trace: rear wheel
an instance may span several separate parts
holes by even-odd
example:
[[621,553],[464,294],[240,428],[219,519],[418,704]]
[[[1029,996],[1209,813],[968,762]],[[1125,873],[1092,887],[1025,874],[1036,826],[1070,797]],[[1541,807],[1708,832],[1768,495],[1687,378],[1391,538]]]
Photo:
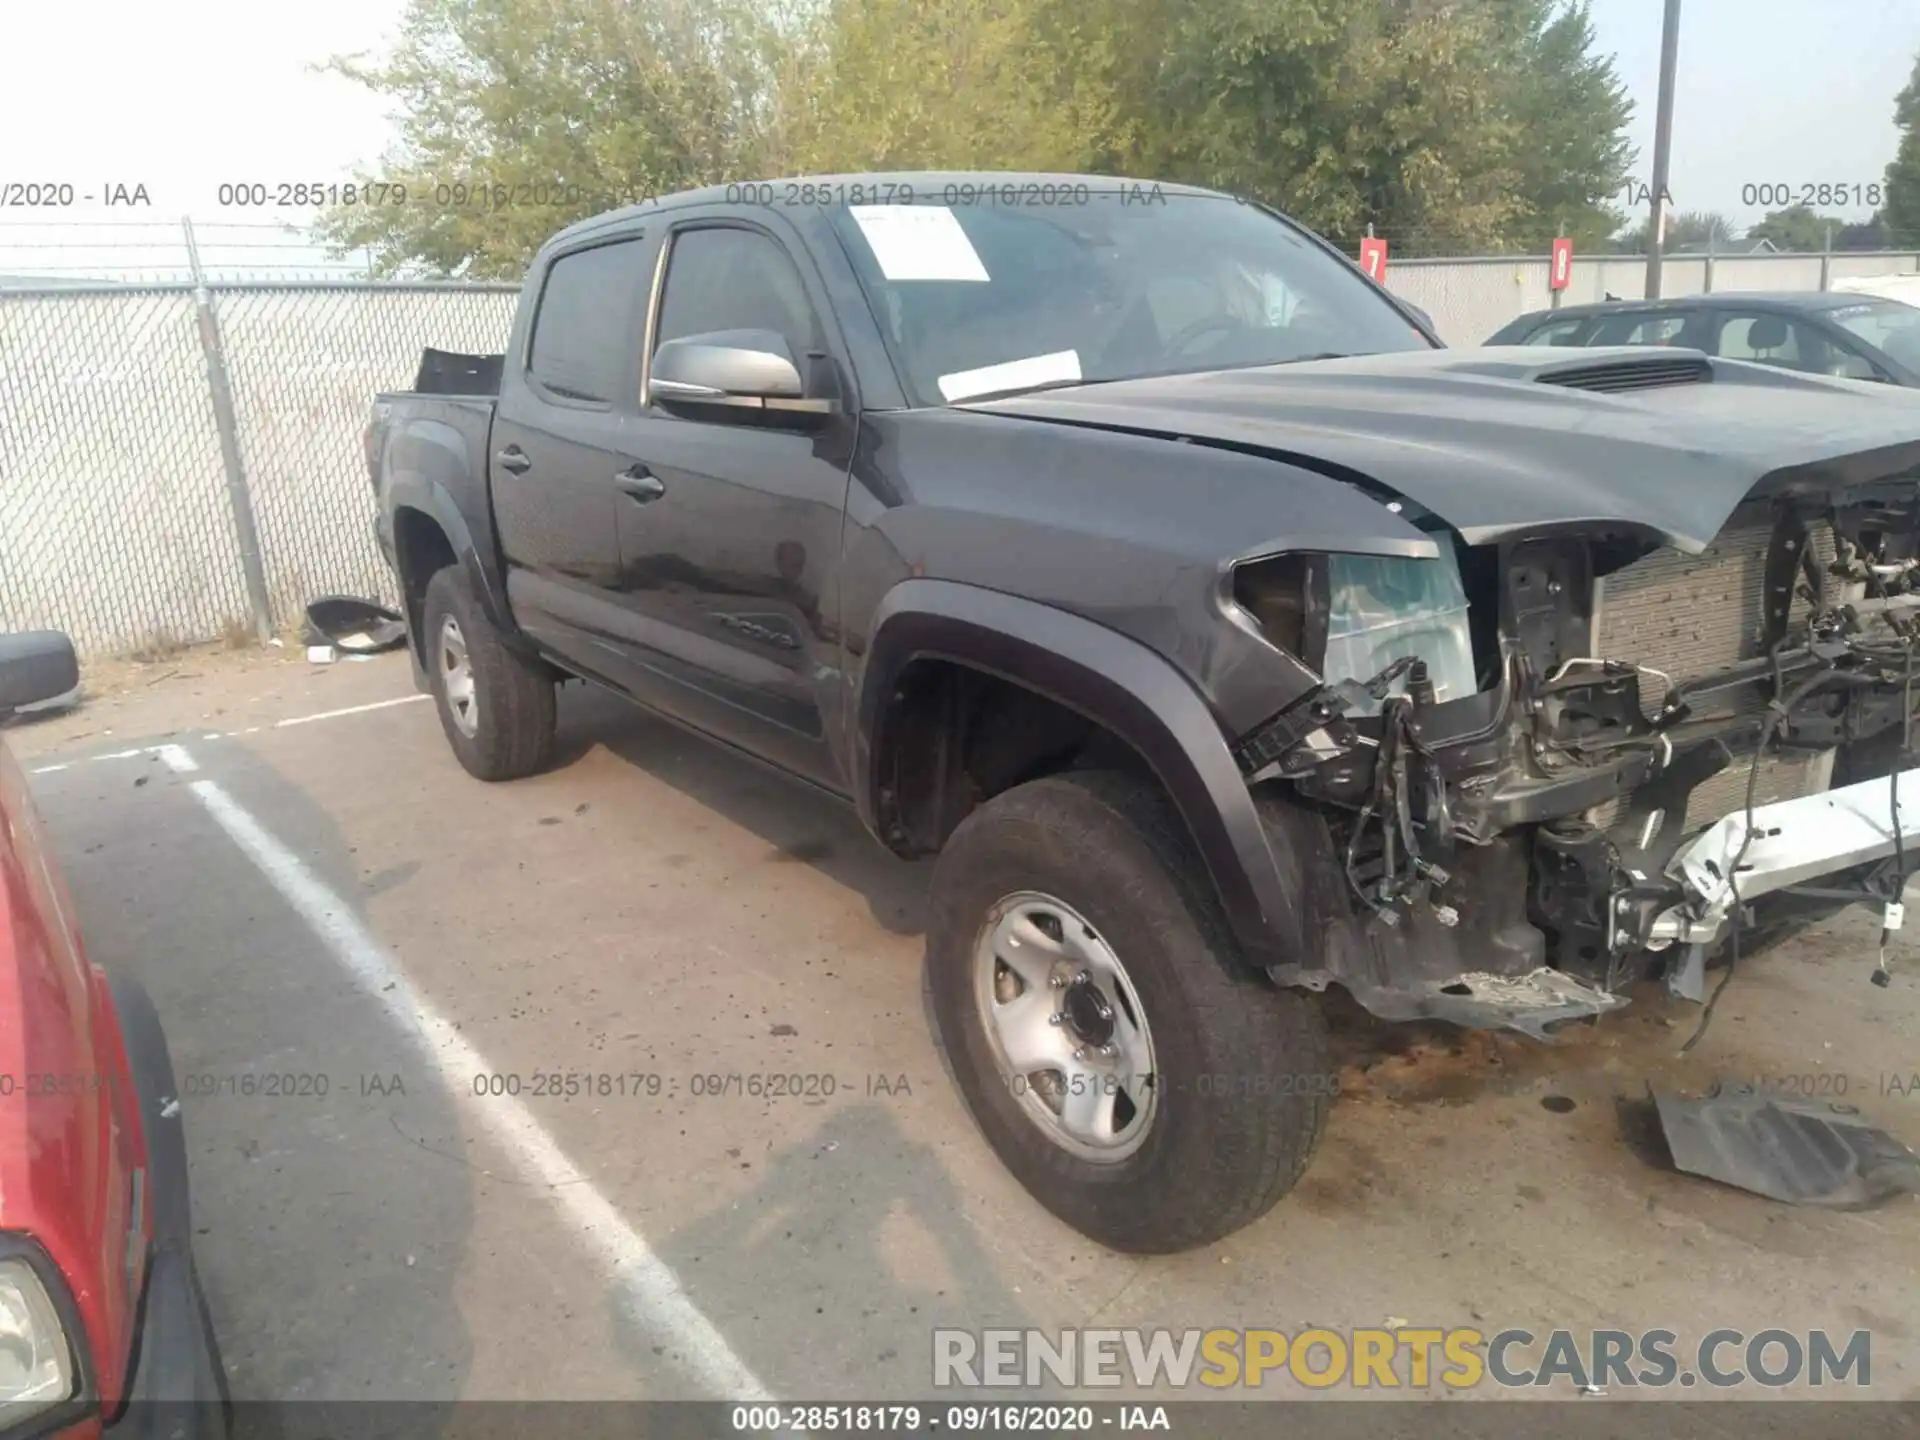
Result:
[[1322,1131],[1333,1087],[1321,1017],[1307,997],[1276,989],[1241,961],[1177,816],[1152,784],[1116,772],[1075,772],[1020,785],[980,807],[957,828],[935,865],[926,976],[933,1016],[962,1094],[993,1149],[1040,1203],[1081,1232],[1119,1251],[1166,1254],[1215,1241],[1258,1218],[1297,1182]]
[[423,639],[430,682],[444,731],[462,767],[479,779],[494,781],[518,778],[541,771],[551,760],[556,732],[555,685],[538,662],[511,649],[491,623],[458,567],[446,567],[435,573],[427,586],[423,608]]

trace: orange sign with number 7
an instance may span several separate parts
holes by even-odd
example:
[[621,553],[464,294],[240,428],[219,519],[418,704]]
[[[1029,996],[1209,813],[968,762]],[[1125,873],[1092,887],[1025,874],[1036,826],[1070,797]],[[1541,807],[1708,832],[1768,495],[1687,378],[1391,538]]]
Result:
[[1360,241],[1359,261],[1362,269],[1376,282],[1383,282],[1387,263],[1388,243],[1384,238],[1366,237]]

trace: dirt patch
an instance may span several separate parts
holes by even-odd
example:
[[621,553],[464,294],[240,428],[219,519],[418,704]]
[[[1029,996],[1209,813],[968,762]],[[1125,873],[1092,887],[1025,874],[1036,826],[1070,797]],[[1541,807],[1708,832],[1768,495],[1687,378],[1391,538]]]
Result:
[[1343,1099],[1403,1106],[1460,1105],[1495,1096],[1525,1096],[1556,1115],[1594,1104],[1609,1106],[1622,1099],[1644,1099],[1651,1089],[1701,1094],[1718,1079],[1765,1075],[1781,1068],[1777,1060],[1747,1066],[1680,1051],[1699,1019],[1699,1007],[1669,1000],[1658,983],[1636,987],[1630,1007],[1593,1021],[1568,1026],[1546,1045],[1512,1032],[1469,1030],[1428,1022],[1391,1024],[1374,1019],[1343,995],[1329,991],[1328,1015],[1339,1094]]
[[158,659],[83,658],[79,703],[65,711],[23,717],[6,728],[6,743],[24,758],[58,750],[102,748],[193,730],[229,730],[301,712],[411,691],[405,654],[323,664],[310,664],[301,645],[232,647],[214,642],[181,649]]

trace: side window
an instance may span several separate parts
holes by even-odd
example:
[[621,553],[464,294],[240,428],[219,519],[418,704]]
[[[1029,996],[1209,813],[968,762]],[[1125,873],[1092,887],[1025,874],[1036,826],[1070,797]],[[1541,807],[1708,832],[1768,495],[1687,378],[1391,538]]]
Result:
[[1610,316],[1598,324],[1585,343],[1592,346],[1635,345],[1673,345],[1686,326],[1686,313],[1658,312],[1632,312]]
[[769,330],[782,335],[803,369],[805,351],[820,348],[815,318],[797,269],[783,247],[762,233],[736,228],[693,229],[675,236],[669,258],[654,345],[696,334],[745,329]]
[[1579,344],[1579,333],[1588,322],[1587,317],[1571,317],[1549,322],[1535,329],[1519,343],[1529,346],[1575,346]]
[[532,377],[552,394],[571,400],[610,404],[620,389],[630,355],[637,353],[638,299],[643,283],[643,247],[638,236],[561,256],[548,270],[534,321],[528,364]]
[[1639,345],[1674,345],[1685,328],[1688,318],[1683,314],[1662,314],[1644,319],[1629,332],[1629,338],[1623,343]]
[[1775,314],[1734,314],[1726,315],[1721,325],[1716,353],[1725,358],[1773,365],[1796,370],[1823,372],[1826,364],[1825,345],[1814,332],[1800,322]]

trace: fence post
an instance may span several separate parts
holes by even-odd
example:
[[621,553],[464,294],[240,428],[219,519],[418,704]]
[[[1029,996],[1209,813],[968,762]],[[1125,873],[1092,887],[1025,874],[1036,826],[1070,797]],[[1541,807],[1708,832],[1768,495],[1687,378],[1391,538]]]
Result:
[[193,284],[195,310],[225,474],[235,534],[242,564],[255,636],[262,644],[273,635],[273,621],[258,532],[240,449],[233,397],[212,295],[201,265],[191,219],[181,218]]
[[1830,220],[1825,227],[1822,257],[1821,261],[1819,289],[1823,292],[1829,290],[1833,247],[1833,226]]
[[1714,272],[1717,244],[1717,237],[1713,228],[1709,225],[1707,240],[1707,251],[1704,264],[1703,293],[1709,294],[1713,293]]
[[[1555,310],[1560,309],[1562,302],[1562,292],[1552,285],[1554,261],[1552,249],[1552,242],[1550,241],[1549,263],[1550,309]],[[1555,237],[1565,234],[1564,219],[1557,219],[1555,230]]]

